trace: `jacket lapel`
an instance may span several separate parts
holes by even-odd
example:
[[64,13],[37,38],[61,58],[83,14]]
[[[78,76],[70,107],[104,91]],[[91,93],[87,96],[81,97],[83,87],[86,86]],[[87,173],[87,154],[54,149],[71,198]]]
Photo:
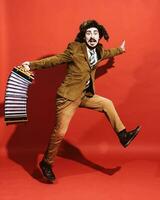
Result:
[[82,43],[82,48],[85,58],[89,65],[90,65],[87,52],[86,44],[84,43]]
[[[103,52],[102,45],[100,44],[98,44],[96,48],[96,50],[98,58],[98,62],[96,62],[99,63],[101,61]],[[90,66],[90,65],[87,52],[86,44],[84,43],[82,43],[82,49],[86,60],[89,66]],[[92,68],[95,68],[96,67],[97,63],[95,66],[95,67]]]

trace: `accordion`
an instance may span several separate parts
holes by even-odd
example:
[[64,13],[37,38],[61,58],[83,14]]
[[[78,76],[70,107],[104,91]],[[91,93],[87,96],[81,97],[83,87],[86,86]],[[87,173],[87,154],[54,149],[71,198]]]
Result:
[[8,79],[6,90],[5,99],[5,120],[6,124],[16,123],[19,122],[23,122],[28,121],[27,116],[27,108],[28,90],[29,86],[32,82],[34,79],[34,74],[33,76],[32,72],[25,72],[23,67],[14,67]]

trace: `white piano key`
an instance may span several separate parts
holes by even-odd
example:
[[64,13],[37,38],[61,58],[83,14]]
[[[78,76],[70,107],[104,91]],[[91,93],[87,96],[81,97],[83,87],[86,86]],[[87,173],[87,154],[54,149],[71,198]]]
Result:
[[13,100],[23,101],[27,101],[27,98],[23,97],[21,97],[11,96],[6,94],[5,99],[5,100],[9,100],[13,101],[11,100],[15,101]]
[[27,102],[27,99],[26,101],[22,101],[12,100],[5,100],[5,104],[7,105],[12,104],[25,104],[26,106]]
[[6,113],[5,118],[16,118],[27,117],[27,115],[25,114],[17,114],[19,115],[15,114],[10,115],[12,114],[7,114]]
[[8,114],[26,114],[26,112],[22,110],[14,111],[10,111],[6,110],[5,113]]
[[26,94],[26,91],[24,91],[16,89],[11,88],[7,88],[6,91],[8,92],[12,92],[19,93]]
[[17,107],[22,108],[26,108],[26,104],[5,104],[5,108],[16,108]]
[[25,94],[21,94],[12,92],[7,92],[6,95],[13,96],[17,97],[15,96],[20,97],[27,97],[25,98],[29,97]]
[[30,84],[31,82],[23,77],[17,73],[13,71],[12,74],[12,75],[16,75],[16,77],[26,83]]
[[10,111],[11,112],[17,111],[18,113],[19,111],[23,112],[21,111],[26,112],[26,108],[15,108],[11,107],[13,108],[5,108],[5,112],[9,111],[8,112]]
[[10,79],[9,79],[7,83],[9,86],[10,84],[13,85],[20,86],[21,87],[28,88],[28,83],[27,85],[25,84],[18,83]]
[[25,88],[23,87],[10,84],[9,85],[8,83],[7,88],[10,88],[22,90],[27,92],[28,90],[28,88]]
[[11,77],[22,83],[22,84],[29,85],[29,82],[25,81],[15,73],[11,73],[10,77]]
[[28,87],[28,84],[24,82],[23,82],[20,80],[15,77],[17,76],[10,76],[9,79],[11,81],[13,81],[19,84],[21,84]]

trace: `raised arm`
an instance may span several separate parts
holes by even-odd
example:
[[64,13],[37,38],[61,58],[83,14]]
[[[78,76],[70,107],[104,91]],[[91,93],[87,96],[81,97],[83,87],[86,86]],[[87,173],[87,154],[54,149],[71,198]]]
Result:
[[30,61],[26,61],[22,63],[22,65],[25,69],[25,71],[41,69],[46,69],[54,66],[60,64],[65,63],[72,62],[72,48],[70,43],[67,48],[63,53],[48,57],[40,60]]
[[116,56],[125,52],[125,39],[118,48],[112,48],[104,50],[104,52],[103,59],[104,59]]

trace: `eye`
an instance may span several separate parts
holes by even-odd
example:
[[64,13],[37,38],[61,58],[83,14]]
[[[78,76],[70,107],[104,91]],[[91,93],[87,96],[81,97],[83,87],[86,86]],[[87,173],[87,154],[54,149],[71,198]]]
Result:
[[90,32],[86,32],[86,35],[90,35],[91,33]]
[[96,31],[93,33],[96,35],[99,33]]

